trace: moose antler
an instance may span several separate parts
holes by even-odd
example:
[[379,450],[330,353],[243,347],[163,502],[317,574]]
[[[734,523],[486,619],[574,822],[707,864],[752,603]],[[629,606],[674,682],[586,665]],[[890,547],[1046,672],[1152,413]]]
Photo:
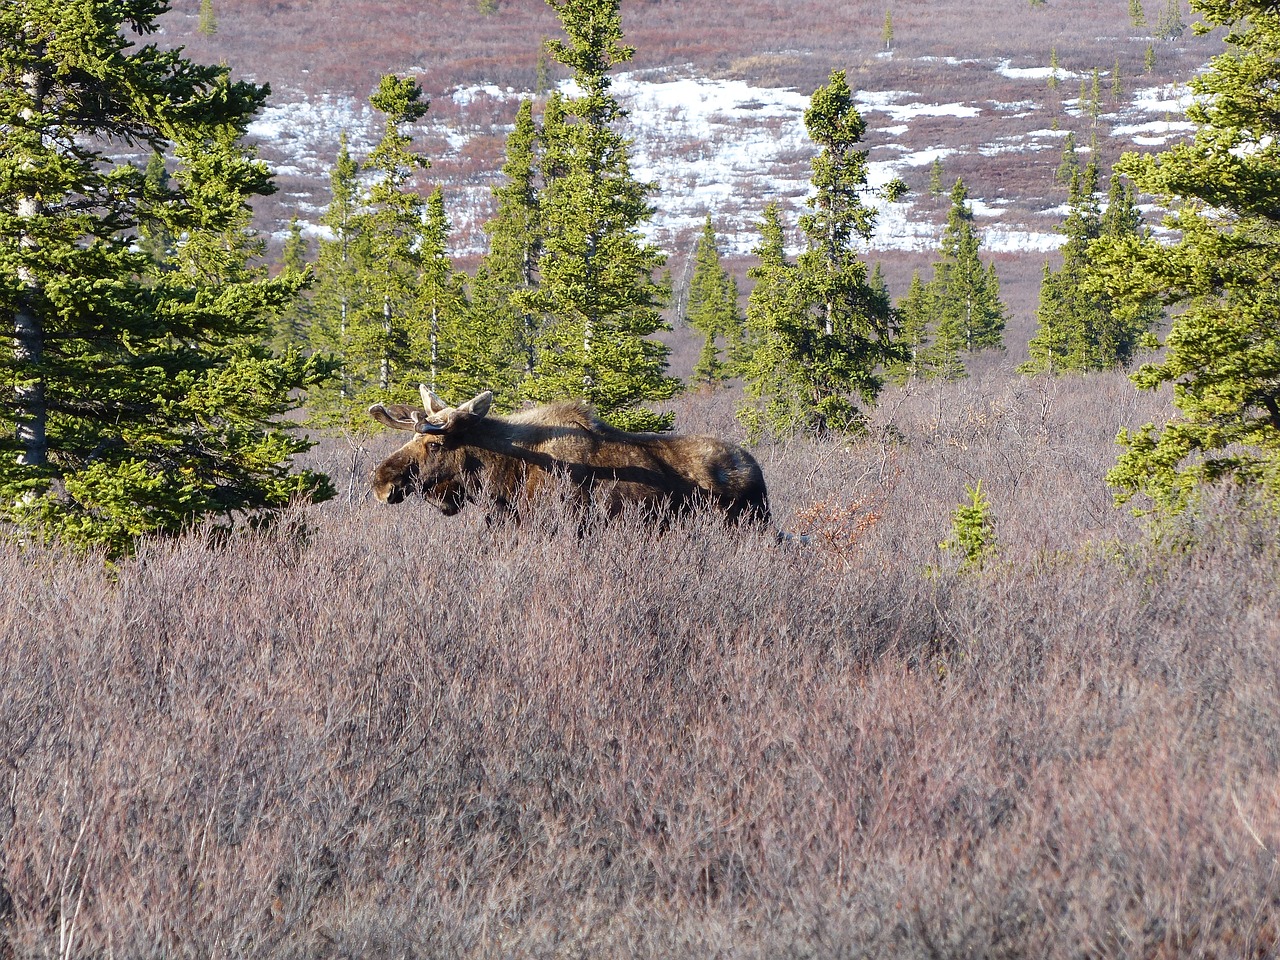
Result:
[[419,386],[424,408],[428,414],[434,414],[439,413],[447,409],[449,405],[436,395],[424,384],[420,384]]

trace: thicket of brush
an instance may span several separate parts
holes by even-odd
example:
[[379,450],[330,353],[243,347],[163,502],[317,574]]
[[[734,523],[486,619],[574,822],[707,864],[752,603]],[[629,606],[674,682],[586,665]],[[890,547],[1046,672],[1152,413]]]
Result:
[[[418,503],[384,508],[365,499],[362,473],[400,438],[375,436],[362,455],[333,440],[316,453],[338,482],[355,469],[354,498],[299,512],[268,534],[151,543],[116,568],[42,548],[0,547],[0,952],[17,957],[505,957],[1267,957],[1280,951],[1280,649],[1276,525],[1224,501],[1152,542],[1102,485],[1116,427],[1164,417],[1168,400],[1137,395],[1120,375],[1026,382],[999,368],[964,383],[887,393],[867,441],[791,443],[759,449],[781,526],[811,536],[806,547],[696,516],[659,536],[629,521],[578,533],[552,506],[520,527],[489,529],[471,512],[449,520]],[[995,519],[997,555],[972,573],[940,547],[967,486],[981,480]],[[677,427],[735,436],[730,393],[682,399]]]

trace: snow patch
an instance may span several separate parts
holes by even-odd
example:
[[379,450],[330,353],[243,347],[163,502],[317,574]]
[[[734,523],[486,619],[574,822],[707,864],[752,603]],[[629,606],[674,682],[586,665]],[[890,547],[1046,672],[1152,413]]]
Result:
[[[650,240],[670,251],[685,243],[710,213],[725,252],[748,255],[759,243],[758,223],[766,203],[779,199],[787,210],[789,233],[810,191],[811,161],[817,150],[803,126],[810,95],[795,90],[753,86],[741,80],[699,78],[670,70],[614,75],[611,89],[628,115],[622,131],[632,140],[631,169],[636,178],[655,183],[654,215],[645,229]],[[331,167],[339,135],[346,132],[353,155],[362,159],[381,135],[381,118],[363,101],[326,94],[268,106],[249,128],[253,138],[273,144],[287,158],[277,171],[297,176],[324,176]],[[878,206],[878,222],[870,250],[936,250],[941,233],[932,212],[924,219],[909,198],[891,205],[878,200],[873,193],[895,177],[955,154],[954,148],[940,146],[919,150],[891,141],[872,148],[866,203]],[[1003,117],[1024,116],[1035,109],[1035,102],[925,103],[919,94],[905,90],[856,91],[855,104],[870,120],[870,132],[890,139],[904,136],[919,117],[951,117],[961,121],[989,113]],[[1140,144],[1161,144],[1195,129],[1181,117],[1194,99],[1185,85],[1138,89],[1111,135]],[[455,226],[455,253],[479,253],[485,240],[480,225],[490,212],[490,189],[500,176],[496,169],[465,183],[446,183],[450,217]],[[1008,201],[998,198],[969,198],[974,214],[988,221],[981,230],[984,250],[996,252],[1047,252],[1062,246],[1062,236],[1000,224]],[[457,120],[428,118],[420,130],[443,142],[449,151],[462,151],[478,132],[467,120],[468,107],[480,100],[513,102],[530,94],[491,84],[456,88],[444,95],[459,107]],[[984,155],[1056,149],[1067,131],[1039,129],[996,139],[980,148]],[[1051,74],[1048,67],[1014,67],[1004,59],[994,69],[1012,79],[1041,81]],[[934,57],[954,66],[981,62]],[[1058,68],[1059,79],[1079,78],[1078,74]],[[1164,121],[1146,120],[1153,113],[1166,114]],[[299,212],[320,217],[299,205]]]
[[1084,75],[1058,67],[1054,68],[1048,66],[1038,67],[1013,67],[1010,60],[1001,60],[995,71],[1008,79],[1031,80],[1046,82],[1056,73],[1059,80],[1072,80],[1080,78]]

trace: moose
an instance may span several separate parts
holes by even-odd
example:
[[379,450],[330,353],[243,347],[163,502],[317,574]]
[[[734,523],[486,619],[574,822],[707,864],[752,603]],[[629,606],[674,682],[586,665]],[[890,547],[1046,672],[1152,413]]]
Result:
[[489,415],[493,397],[489,390],[458,406],[450,406],[422,385],[422,408],[398,404],[374,404],[369,415],[386,426],[412,432],[415,436],[383,461],[372,473],[372,488],[378,500],[394,505],[416,491],[448,517],[457,513],[469,502],[484,501],[489,520],[518,516],[522,504],[563,489],[579,506],[598,505],[610,518],[631,507],[660,523],[702,501],[718,507],[730,522],[766,523],[770,516],[763,472],[752,456],[740,446],[711,437],[626,432],[602,421],[582,402],[556,402],[506,416]]

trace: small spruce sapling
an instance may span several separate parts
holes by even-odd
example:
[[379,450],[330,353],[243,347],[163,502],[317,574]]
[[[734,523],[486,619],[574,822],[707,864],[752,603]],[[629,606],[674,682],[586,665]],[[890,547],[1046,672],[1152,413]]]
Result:
[[952,529],[950,537],[939,544],[940,549],[960,556],[960,572],[980,571],[987,561],[996,555],[997,545],[990,501],[981,490],[981,479],[972,486],[965,485],[969,501],[958,505],[952,515]]

